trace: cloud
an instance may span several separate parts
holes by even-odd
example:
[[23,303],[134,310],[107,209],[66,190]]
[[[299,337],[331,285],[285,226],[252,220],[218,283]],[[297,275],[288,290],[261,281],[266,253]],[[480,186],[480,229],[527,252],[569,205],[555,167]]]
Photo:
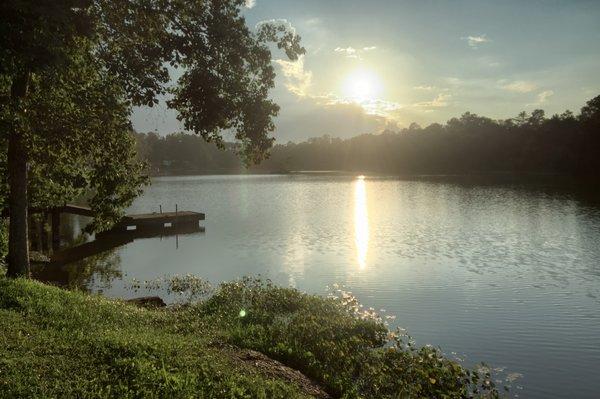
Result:
[[427,91],[431,91],[435,89],[435,86],[423,85],[419,85],[421,86],[417,86],[413,87],[414,90]]
[[314,97],[318,104],[328,106],[332,105],[351,104],[359,106],[369,115],[376,115],[388,118],[391,118],[393,112],[403,108],[404,106],[396,102],[379,99],[367,99],[358,101],[353,99],[347,99],[336,96],[332,94]]
[[447,77],[443,80],[448,84],[454,86],[460,86],[465,84],[465,81],[459,78],[455,77]]
[[533,91],[537,89],[537,85],[535,83],[526,81],[514,81],[514,82],[500,86],[505,90],[506,90],[519,93],[528,93]]
[[295,61],[289,61],[281,59],[274,60],[275,63],[281,67],[282,74],[285,78],[285,86],[290,92],[298,96],[303,97],[307,95],[307,92],[312,83],[312,72],[305,70],[304,63],[304,54]]
[[348,47],[335,47],[334,52],[343,54],[348,58],[353,58],[362,59],[360,54],[371,51],[378,49],[377,48],[376,46],[366,46],[358,49],[350,46]]
[[440,93],[436,98],[431,101],[428,101],[416,103],[412,105],[413,107],[422,108],[438,108],[445,107],[449,105],[448,101],[451,97],[451,95],[447,93]]
[[306,25],[312,27],[317,26],[321,24],[321,19],[317,17],[316,17],[306,20],[305,23]]
[[550,97],[554,95],[554,92],[551,90],[547,90],[538,94],[538,103],[545,103]]
[[300,98],[288,103],[280,103],[281,109],[280,113],[276,120],[276,129],[275,136],[278,142],[299,141],[328,134],[334,137],[348,138],[367,133],[379,133],[395,123],[388,118],[378,115],[370,114],[359,104],[347,102],[337,101],[329,96],[314,97],[308,96]]
[[253,8],[256,4],[256,0],[245,0],[245,7],[249,9]]
[[334,52],[341,53],[345,53],[347,57],[348,56],[354,56],[357,52],[357,50],[355,48],[351,47],[344,48],[340,47],[338,47],[334,49]]
[[484,34],[483,35],[462,37],[461,40],[466,40],[470,48],[476,49],[480,47],[483,44],[491,42],[491,40]]

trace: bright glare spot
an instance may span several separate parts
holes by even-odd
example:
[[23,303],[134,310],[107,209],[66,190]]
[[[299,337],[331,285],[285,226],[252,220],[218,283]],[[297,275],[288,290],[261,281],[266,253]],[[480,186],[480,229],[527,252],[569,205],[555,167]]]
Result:
[[343,87],[344,95],[352,100],[359,101],[372,100],[378,97],[381,93],[382,86],[379,78],[377,74],[371,70],[359,69],[349,74],[344,81]]
[[364,176],[359,176],[355,182],[355,189],[354,193],[355,207],[354,217],[355,231],[355,242],[357,250],[357,259],[360,269],[364,269],[366,266],[367,255],[369,239],[369,230],[367,208],[367,202]]
[[240,317],[244,317],[246,316],[246,312],[243,308],[242,310],[240,310],[239,315]]

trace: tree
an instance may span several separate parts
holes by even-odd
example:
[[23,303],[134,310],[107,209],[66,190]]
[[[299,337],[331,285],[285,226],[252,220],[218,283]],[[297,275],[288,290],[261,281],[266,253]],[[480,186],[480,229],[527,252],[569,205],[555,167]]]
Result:
[[[268,135],[274,128],[272,120],[279,108],[267,97],[275,79],[268,42],[273,42],[293,60],[303,53],[299,37],[284,23],[262,23],[253,34],[240,14],[245,0],[131,0],[123,3],[106,0],[17,0],[0,4],[0,63],[2,143],[6,146],[10,218],[8,272],[11,276],[28,274],[27,210],[30,203],[28,193],[34,187],[28,173],[47,171],[60,174],[64,179],[56,186],[71,193],[83,188],[92,188],[96,195],[92,205],[99,215],[116,217],[118,209],[132,200],[139,180],[125,183],[116,165],[131,155],[131,142],[126,139],[123,118],[135,105],[155,105],[162,94],[172,95],[167,105],[179,112],[179,118],[187,129],[223,147],[222,132],[231,130],[240,144],[240,153],[247,163],[263,160],[273,141]],[[74,71],[83,65],[95,69],[98,94],[104,89],[110,102],[104,103],[98,97],[77,99],[65,91],[61,78],[65,70]],[[99,120],[109,119],[113,134],[101,138],[81,125],[85,113]],[[45,154],[58,142],[64,143],[59,152],[48,156],[60,161],[56,169],[43,167]],[[171,73],[175,68],[184,71],[175,85],[171,85]],[[70,126],[57,123],[62,112],[69,113]],[[110,217],[104,223],[100,217],[94,227],[105,228],[110,224]],[[66,97],[48,97],[48,93],[56,92]],[[50,118],[40,127],[41,115]],[[81,149],[91,142],[95,143],[91,148]],[[89,159],[98,161],[90,168]],[[97,142],[109,138],[109,144]],[[136,168],[132,166],[126,170],[132,173]]]
[[588,101],[585,106],[581,110],[581,115],[580,117],[582,121],[587,122],[593,122],[597,124],[600,122],[600,96],[596,96],[596,97]]

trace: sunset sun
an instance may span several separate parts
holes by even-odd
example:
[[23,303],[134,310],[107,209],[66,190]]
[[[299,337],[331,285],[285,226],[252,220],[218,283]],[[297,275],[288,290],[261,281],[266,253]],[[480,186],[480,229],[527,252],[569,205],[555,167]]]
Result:
[[371,100],[376,98],[381,92],[381,82],[379,76],[374,71],[366,69],[360,69],[352,72],[346,76],[343,85],[343,91],[345,96],[350,99],[357,101]]

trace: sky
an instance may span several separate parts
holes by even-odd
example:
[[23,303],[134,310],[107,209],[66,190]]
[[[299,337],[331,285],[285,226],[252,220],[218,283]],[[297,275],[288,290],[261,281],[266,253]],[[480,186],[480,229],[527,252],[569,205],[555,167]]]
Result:
[[[299,141],[326,134],[343,138],[405,127],[415,122],[423,126],[433,123],[442,123],[467,111],[497,119],[511,118],[521,112],[542,108],[550,115],[569,109],[576,112],[590,99],[600,94],[600,0],[449,0],[445,1],[425,0],[248,0],[244,14],[250,28],[264,20],[282,20],[300,35],[307,54],[295,62],[288,62],[283,53],[273,51],[273,61],[277,72],[276,85],[271,96],[281,107],[274,134],[278,142]],[[174,113],[161,104],[151,109],[137,108],[131,118],[135,129],[141,132],[156,131],[162,135],[183,130]]]

